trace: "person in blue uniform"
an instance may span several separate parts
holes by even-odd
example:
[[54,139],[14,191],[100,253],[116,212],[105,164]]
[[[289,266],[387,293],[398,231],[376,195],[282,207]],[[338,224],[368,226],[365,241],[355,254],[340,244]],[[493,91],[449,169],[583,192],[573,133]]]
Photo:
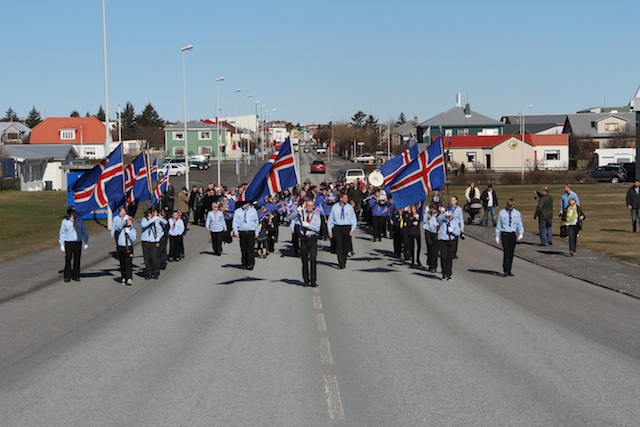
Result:
[[217,203],[212,203],[211,209],[207,215],[205,226],[211,235],[213,253],[217,256],[220,256],[222,252],[222,243],[227,231],[227,226],[224,215],[220,210],[221,201]]
[[438,208],[432,204],[425,209],[423,217],[423,228],[425,231],[425,238],[427,249],[427,266],[430,273],[435,273],[437,269],[438,247],[438,238],[437,240],[438,225],[437,216],[438,212]]
[[348,194],[343,192],[339,197],[339,203],[334,204],[331,210],[328,221],[328,227],[329,237],[335,239],[335,248],[338,260],[338,268],[343,270],[346,266],[347,254],[350,250],[350,238],[354,235],[357,225],[357,219],[355,211],[352,205],[348,203],[349,199]]
[[457,196],[452,196],[451,203],[448,207],[441,206],[437,217],[438,227],[438,248],[441,256],[442,278],[443,281],[451,281],[453,261],[455,255],[458,239],[462,232],[464,225],[464,220],[461,214],[457,213],[459,208],[457,205]]
[[146,213],[146,217],[141,220],[141,227],[142,229],[140,238],[141,242],[145,267],[145,280],[158,279],[162,262],[161,255],[161,242],[164,232],[164,225],[168,222],[158,215],[157,209],[149,208]]
[[515,203],[513,199],[509,199],[506,204],[506,207],[499,212],[495,232],[497,245],[502,241],[503,251],[503,277],[512,276],[512,265],[515,251],[516,241],[522,239],[524,234],[524,229],[521,214],[515,207]]
[[122,285],[132,286],[133,248],[133,243],[135,242],[137,235],[136,231],[132,225],[132,218],[127,215],[123,216],[124,225],[120,233],[118,233],[117,242],[117,256],[120,265],[121,279]]
[[233,235],[239,239],[241,254],[242,265],[243,269],[251,270],[254,268],[255,258],[254,249],[256,239],[259,233],[259,218],[256,210],[252,205],[250,201],[244,201],[239,209],[235,210],[232,223],[232,227]]
[[76,212],[73,206],[67,209],[67,215],[62,221],[59,233],[59,238],[60,248],[65,254],[64,281],[68,282],[71,280],[80,281],[80,266],[82,247],[84,241],[84,249],[88,249],[88,242],[89,238],[84,222]]
[[302,264],[303,286],[317,287],[317,260],[318,238],[320,234],[321,226],[321,219],[320,210],[316,208],[313,200],[306,200],[303,211],[292,220],[299,226],[294,227],[297,231],[300,240],[299,247]]

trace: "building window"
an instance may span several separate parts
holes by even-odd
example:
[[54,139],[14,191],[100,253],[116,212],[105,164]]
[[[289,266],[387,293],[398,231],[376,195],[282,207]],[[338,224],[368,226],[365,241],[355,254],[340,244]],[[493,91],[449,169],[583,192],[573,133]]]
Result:
[[65,129],[60,131],[60,139],[63,140],[75,140],[75,129]]
[[467,162],[472,163],[476,162],[476,152],[466,152]]
[[199,134],[199,140],[210,140],[212,139],[210,131],[200,131]]
[[559,150],[555,150],[553,151],[545,151],[544,154],[545,160],[549,161],[552,160],[560,160],[560,152]]
[[619,130],[619,123],[605,123],[605,131],[610,132],[615,132]]
[[211,155],[213,150],[213,148],[209,146],[203,146],[199,147],[199,154],[204,155]]
[[182,146],[175,146],[177,147],[173,147],[173,156],[176,157],[183,157],[184,155],[184,147]]
[[184,132],[173,132],[173,140],[182,141],[184,141]]
[[452,129],[445,129],[445,137],[449,137],[453,136],[453,132]]

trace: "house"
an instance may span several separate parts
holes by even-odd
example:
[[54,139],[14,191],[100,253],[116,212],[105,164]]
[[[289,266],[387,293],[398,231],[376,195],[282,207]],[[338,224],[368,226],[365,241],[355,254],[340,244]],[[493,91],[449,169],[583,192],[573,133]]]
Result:
[[67,175],[61,166],[73,164],[79,156],[73,144],[23,144],[21,145],[11,145],[3,147],[5,152],[14,160],[20,181],[20,191],[67,190]]
[[588,137],[592,138],[597,148],[606,148],[611,144],[618,145],[633,144],[635,140],[636,125],[635,124],[635,113],[621,113],[587,113],[571,114],[567,116],[563,129],[563,133],[571,134],[577,137]]
[[562,133],[567,116],[566,114],[560,115],[525,115],[524,117],[520,115],[506,115],[501,118],[501,120],[504,124],[503,134],[514,134],[521,133],[522,131],[521,121],[524,121],[525,129],[525,133],[534,134],[558,134]]
[[73,145],[80,158],[99,159],[105,158],[109,153],[112,146],[110,133],[108,134],[109,142],[109,152],[105,152],[106,126],[93,115],[92,117],[79,117],[47,118],[33,128],[31,134],[29,142],[31,145],[44,144],[50,144]]
[[[187,122],[187,137],[186,142],[189,155],[208,155],[215,159],[218,152],[221,158],[230,157],[236,158],[240,156],[241,152],[238,145],[231,144],[227,147],[226,141],[232,141],[232,135],[235,128],[229,124],[221,121],[219,126],[213,121],[206,120],[202,121],[191,121]],[[183,157],[185,152],[185,127],[184,123],[177,123],[165,126],[165,151],[167,157]],[[220,142],[218,144],[218,133]]]
[[21,144],[25,143],[28,139],[31,132],[30,128],[19,122],[0,122],[0,144]]
[[397,126],[392,130],[391,135],[391,145],[394,146],[404,145],[408,143],[413,135],[414,140],[417,134],[417,125],[418,127],[417,117],[413,120],[409,120],[402,124]]
[[472,136],[453,136],[444,140],[444,150],[448,152],[448,162],[453,165],[463,164],[468,171],[487,169],[495,171],[518,171],[524,168],[528,170],[539,169],[567,170],[569,162],[569,150],[568,135],[564,134],[548,135],[535,135],[525,134],[524,144],[521,135]]
[[459,98],[457,105],[453,108],[419,124],[417,128],[417,138],[418,142],[428,141],[437,136],[448,136],[499,135],[503,134],[504,123],[472,111],[469,102],[462,108]]

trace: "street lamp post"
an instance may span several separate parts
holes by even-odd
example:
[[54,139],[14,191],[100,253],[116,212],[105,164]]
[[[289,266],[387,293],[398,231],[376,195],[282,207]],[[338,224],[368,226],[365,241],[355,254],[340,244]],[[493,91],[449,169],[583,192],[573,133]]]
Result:
[[[247,135],[247,151],[248,157],[247,155],[248,160],[247,160],[250,164],[251,154],[251,149],[250,151],[251,144],[250,135]],[[246,115],[248,118],[249,112],[249,99],[253,97],[252,94],[250,94],[246,96]],[[246,129],[248,129],[248,124]],[[242,135],[241,138],[242,140]]]
[[[258,148],[258,144],[260,136],[260,128],[258,112],[258,106],[260,105],[261,101],[260,102],[259,100],[255,102],[255,122],[256,128],[255,132],[256,136],[256,148]],[[257,160],[257,154],[256,156],[256,162]]]
[[526,133],[525,124],[525,113],[527,108],[533,108],[533,104],[529,104],[527,107],[523,108],[523,111],[522,111],[520,123],[521,127],[521,135],[522,139],[521,144],[522,144],[521,155],[521,183],[524,183],[524,160],[525,138],[525,131]]
[[224,77],[216,78],[216,113],[217,135],[217,178],[217,183],[220,187],[221,183],[221,170],[220,157],[221,153],[220,148],[220,132],[219,113],[220,109],[219,104],[219,82],[224,81]]
[[189,44],[186,46],[181,48],[182,55],[183,77],[183,97],[184,119],[184,142],[185,170],[185,184],[186,188],[189,188],[189,174],[188,151],[188,138],[187,115],[187,107],[186,84],[186,79],[185,56],[185,52],[193,49],[193,45]]
[[[102,15],[103,37],[104,82],[105,96],[105,133],[104,154],[106,159],[110,152],[110,137],[109,114],[108,77],[107,46],[106,23],[106,15],[105,0],[102,0]],[[110,231],[112,228],[112,213],[110,205],[107,203],[107,226]]]

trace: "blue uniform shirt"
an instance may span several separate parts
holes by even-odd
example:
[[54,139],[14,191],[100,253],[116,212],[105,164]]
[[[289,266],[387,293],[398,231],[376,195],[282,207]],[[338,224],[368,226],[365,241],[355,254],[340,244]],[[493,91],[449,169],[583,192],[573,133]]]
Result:
[[227,231],[226,220],[225,222],[224,214],[220,211],[209,211],[206,218],[205,227],[211,232],[218,232]]
[[437,233],[438,231],[438,225],[437,214],[433,215],[430,215],[427,211],[424,217],[427,219],[423,222],[423,229],[430,233]]
[[141,220],[141,225],[142,229],[141,234],[141,242],[152,242],[156,243],[160,241],[164,234],[164,225],[168,223],[164,218],[158,217],[154,217],[150,218],[146,217]]
[[175,218],[171,217],[168,222],[169,226],[169,230],[168,231],[169,236],[178,236],[184,234],[185,228],[184,222],[183,221],[181,217]]
[[115,215],[113,218],[112,223],[112,227],[110,233],[113,238],[119,229],[120,230],[125,226],[125,222],[124,217],[123,217],[119,215]]
[[328,220],[328,232],[332,234],[332,230],[335,225],[348,225],[351,227],[351,231],[355,231],[357,226],[357,218],[353,207],[349,204],[342,205],[341,203],[335,203],[332,208]]
[[131,226],[129,227],[123,227],[122,231],[119,235],[117,241],[118,246],[122,246],[123,247],[127,246],[131,246],[136,239],[137,234],[135,229]]
[[259,233],[259,220],[258,215],[256,209],[249,205],[246,210],[242,208],[236,209],[234,213],[232,225],[232,231],[234,235],[239,233],[241,231],[254,231],[257,237]]
[[[316,208],[310,215],[306,210],[301,212],[292,219],[291,226],[291,230],[294,231],[296,225],[301,226],[301,233],[305,236],[309,237],[318,235],[320,231],[321,225],[321,220],[320,209]],[[303,221],[309,224],[305,227],[302,225]]]
[[524,229],[520,212],[515,209],[513,209],[510,211],[505,208],[500,211],[498,215],[497,225],[495,231],[497,237],[499,237],[501,232],[512,233],[516,233],[519,235],[524,235]]
[[447,208],[447,210],[437,216],[437,221],[439,225],[438,236],[438,240],[453,240],[462,234],[464,222],[460,215],[458,215],[456,211],[461,208],[457,207],[453,208]]

